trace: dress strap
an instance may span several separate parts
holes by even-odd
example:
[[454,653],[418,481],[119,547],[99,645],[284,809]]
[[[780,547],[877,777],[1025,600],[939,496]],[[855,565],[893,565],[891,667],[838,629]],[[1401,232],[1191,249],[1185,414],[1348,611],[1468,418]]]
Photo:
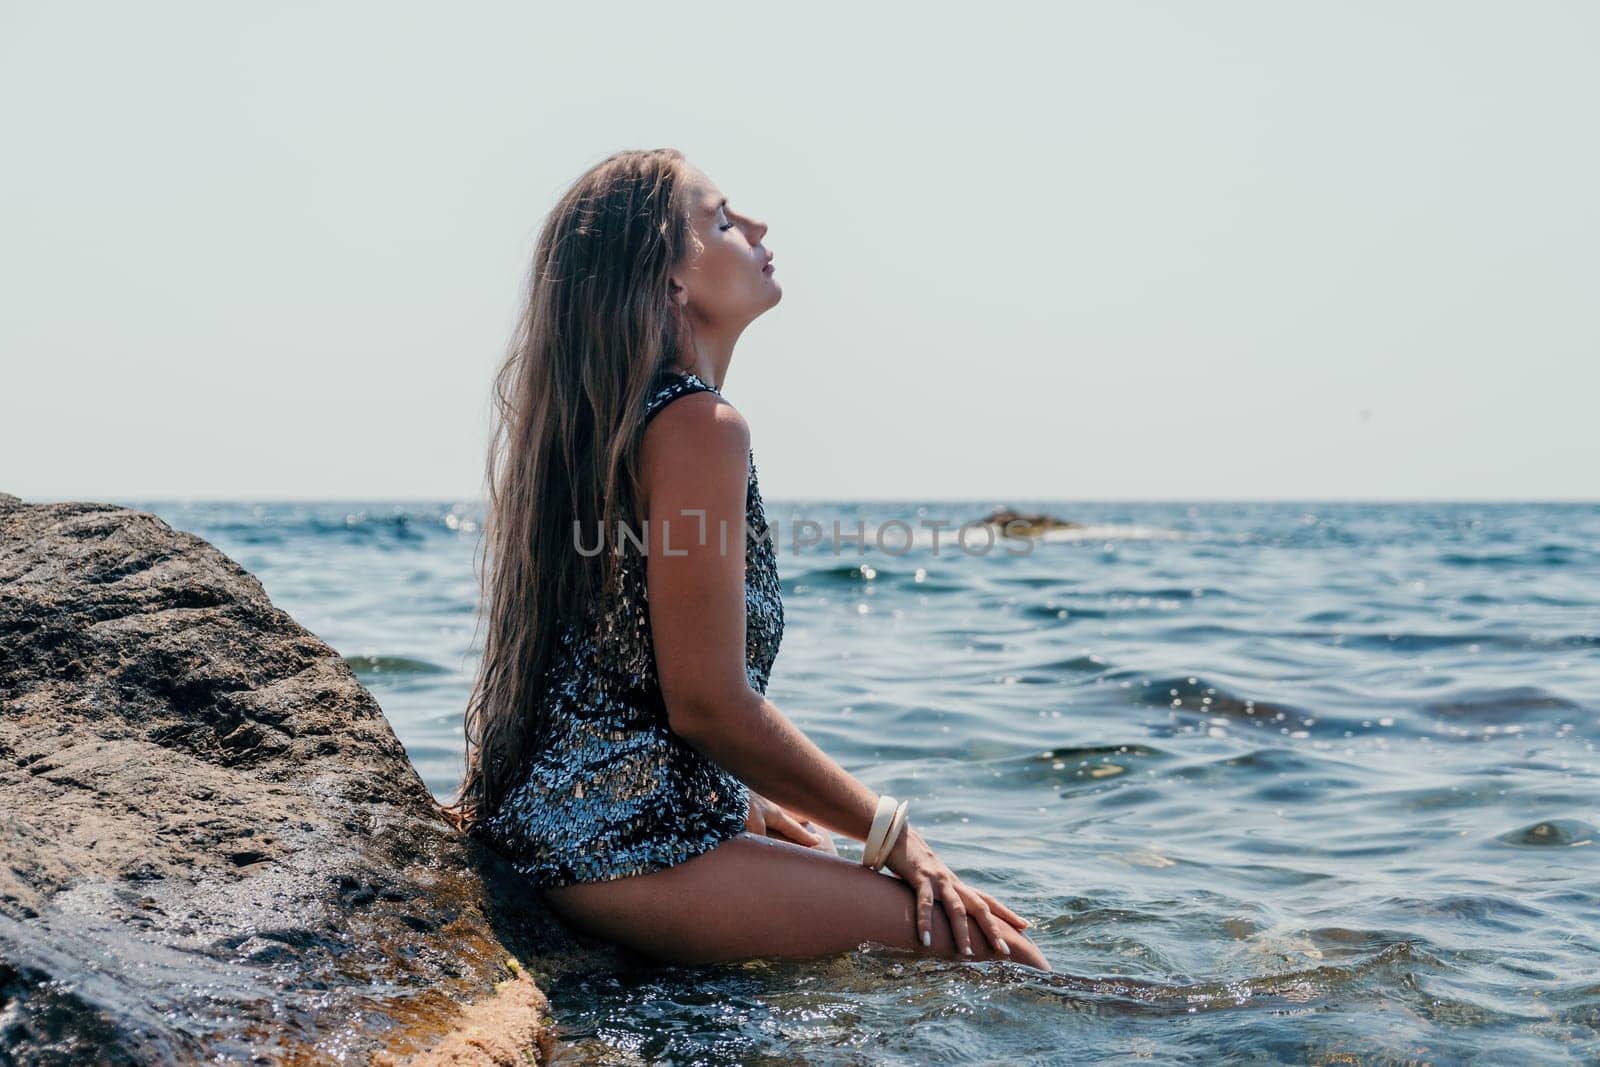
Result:
[[682,372],[664,368],[658,375],[656,388],[647,400],[645,416],[647,422],[671,401],[679,397],[696,392],[708,391],[721,396],[718,389],[691,372]]

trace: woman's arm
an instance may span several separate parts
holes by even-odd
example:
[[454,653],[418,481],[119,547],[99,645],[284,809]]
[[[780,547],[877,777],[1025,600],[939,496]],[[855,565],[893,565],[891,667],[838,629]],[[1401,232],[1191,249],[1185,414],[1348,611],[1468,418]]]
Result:
[[799,818],[863,841],[867,835],[876,809],[877,794],[849,774],[822,751],[772,703],[751,690],[754,699],[742,704],[729,703],[721,715],[704,717],[686,728],[674,722],[673,728],[690,743],[746,782],[752,789],[777,802]]
[[[684,738],[763,795],[826,828],[864,841],[876,810],[877,795],[824,754],[779,709],[750,686],[745,667],[745,516],[749,430],[739,413],[714,393],[701,393],[679,399],[658,415],[646,431],[641,460],[642,491],[650,521],[647,569],[647,592],[657,668],[670,725]],[[957,945],[971,953],[968,914],[1000,950],[1010,953],[1004,937],[1027,923],[988,894],[964,885],[908,823],[890,850],[887,866],[915,892],[918,930],[924,945],[930,945],[935,903],[940,902]]]
[[672,729],[758,792],[811,822],[859,840],[867,837],[878,795],[828,757],[772,703],[750,686],[745,669],[745,519],[750,439],[746,422],[732,406],[713,393],[700,393],[675,401],[652,420],[646,432],[641,457],[641,482],[649,521],[648,600],[658,673]]

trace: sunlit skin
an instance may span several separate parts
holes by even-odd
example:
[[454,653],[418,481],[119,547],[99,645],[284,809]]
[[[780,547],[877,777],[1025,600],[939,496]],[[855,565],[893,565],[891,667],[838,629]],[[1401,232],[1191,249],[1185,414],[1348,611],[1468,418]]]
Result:
[[690,199],[700,251],[671,274],[673,301],[689,315],[695,352],[677,367],[721,389],[738,339],[750,322],[782,300],[782,289],[776,279],[772,253],[762,244],[769,227],[763,222],[736,209],[710,177],[691,165],[687,168],[692,180]]
[[[838,855],[826,830],[863,841],[871,825],[879,796],[826,755],[770,701],[750,685],[745,672],[745,518],[750,431],[742,415],[718,394],[700,391],[669,404],[647,427],[640,457],[640,489],[648,526],[647,594],[657,670],[672,729],[751,787],[752,801],[745,832],[694,858],[653,873],[544,890],[547,903],[570,924],[663,961],[701,963],[774,956],[810,957],[854,950],[866,944],[967,959],[1002,958],[1048,970],[1048,963],[1022,931],[1029,924],[989,894],[964,884],[916,832],[914,808],[881,873]],[[707,176],[691,167],[695,228],[701,247],[672,272],[671,298],[686,315],[694,344],[678,367],[721,389],[738,339],[750,322],[780,301],[782,292],[768,266],[767,224],[735,208]],[[714,530],[735,531],[725,542]]]

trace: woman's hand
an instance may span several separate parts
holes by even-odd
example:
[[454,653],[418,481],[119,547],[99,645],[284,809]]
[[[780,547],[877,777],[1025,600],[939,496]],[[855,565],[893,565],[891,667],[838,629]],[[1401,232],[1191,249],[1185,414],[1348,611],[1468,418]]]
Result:
[[809,847],[816,847],[822,844],[822,838],[809,830],[787,810],[750,789],[750,806],[745,827],[755,834],[765,836],[769,835],[781,837]]
[[934,903],[938,899],[943,905],[957,950],[972,955],[967,917],[971,918],[1003,955],[1011,955],[1004,938],[1013,931],[1005,923],[1020,929],[1032,925],[985,892],[965,885],[942,861],[908,823],[903,829],[888,857],[887,866],[909,884],[916,893],[918,934],[923,946],[931,946]]

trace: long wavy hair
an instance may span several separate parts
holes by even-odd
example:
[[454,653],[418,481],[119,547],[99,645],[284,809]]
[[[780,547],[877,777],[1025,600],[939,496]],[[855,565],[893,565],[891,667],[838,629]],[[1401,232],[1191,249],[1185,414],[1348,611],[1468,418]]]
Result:
[[667,148],[614,153],[578,178],[546,217],[537,243],[519,324],[493,385],[495,424],[487,464],[488,503],[479,568],[482,593],[477,623],[484,636],[483,656],[465,712],[466,772],[456,798],[440,810],[457,828],[470,833],[494,814],[539,742],[547,722],[542,683],[563,621],[585,619],[618,581],[616,551],[591,554],[575,551],[574,530],[614,529],[619,521],[639,523],[638,460],[647,397],[660,370],[675,363],[692,336],[685,312],[671,300],[669,273],[700,247],[692,223],[686,160],[678,150]]

